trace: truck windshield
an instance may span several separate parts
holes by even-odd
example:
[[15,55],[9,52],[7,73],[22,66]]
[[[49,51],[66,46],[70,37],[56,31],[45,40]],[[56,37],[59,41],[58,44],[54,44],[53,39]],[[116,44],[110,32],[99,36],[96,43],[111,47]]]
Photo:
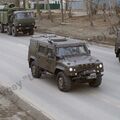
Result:
[[83,45],[79,46],[69,47],[61,47],[57,49],[57,56],[62,57],[70,56],[74,56],[87,55],[88,53],[88,52],[85,46]]
[[6,5],[0,5],[0,10],[3,10],[5,6]]
[[19,19],[29,18],[33,18],[33,16],[32,12],[18,12],[20,13],[16,13],[16,18]]

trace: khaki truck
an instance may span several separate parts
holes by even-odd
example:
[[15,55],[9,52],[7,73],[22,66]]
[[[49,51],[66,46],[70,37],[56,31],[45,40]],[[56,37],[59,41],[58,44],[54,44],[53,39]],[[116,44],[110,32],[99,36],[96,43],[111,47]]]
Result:
[[6,29],[9,36],[10,35],[17,36],[18,34],[18,33],[22,32],[24,34],[29,33],[31,35],[35,34],[34,33],[35,24],[35,20],[33,16],[33,13],[25,10],[24,9],[15,7],[15,5],[13,4],[7,5],[9,4],[3,4],[5,5],[0,5],[0,33],[4,33]]
[[30,66],[33,77],[37,78],[41,77],[42,73],[49,73],[55,76],[55,78],[57,82],[58,88],[62,91],[66,92],[71,90],[73,83],[78,81],[82,83],[90,83],[88,84],[92,87],[97,87],[101,85],[102,79],[103,74],[102,74],[104,70],[103,63],[99,60],[92,56],[91,57],[90,51],[87,47],[85,43],[78,40],[67,38],[62,37],[54,35],[49,34],[47,35],[33,36],[31,39],[29,47],[28,58],[29,68]]

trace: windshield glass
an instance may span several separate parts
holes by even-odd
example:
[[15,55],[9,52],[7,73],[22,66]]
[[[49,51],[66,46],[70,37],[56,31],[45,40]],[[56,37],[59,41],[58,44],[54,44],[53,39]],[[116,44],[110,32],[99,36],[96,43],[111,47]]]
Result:
[[57,49],[57,56],[63,57],[68,56],[76,56],[88,54],[88,52],[85,46],[83,45],[79,46],[69,47],[61,47]]
[[33,16],[32,12],[20,12],[16,14],[16,18],[20,19],[29,18],[33,18]]

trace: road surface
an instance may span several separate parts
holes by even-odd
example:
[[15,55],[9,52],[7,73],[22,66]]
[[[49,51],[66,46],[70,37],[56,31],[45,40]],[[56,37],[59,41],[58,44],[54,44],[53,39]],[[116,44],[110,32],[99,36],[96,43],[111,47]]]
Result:
[[73,90],[71,92],[67,93],[60,92],[57,87],[56,83],[53,79],[52,76],[44,75],[43,75],[41,79],[35,79],[31,78],[31,74],[27,61],[27,57],[29,41],[30,37],[15,37],[9,36],[5,34],[0,34],[0,83],[6,86],[8,86],[17,94],[24,99],[29,102],[37,108],[43,111],[51,117],[57,120],[120,120],[120,65],[117,59],[115,58],[114,49],[113,47],[105,47],[94,45],[89,45],[93,55],[99,58],[104,63],[105,69],[102,85],[98,88],[92,88],[90,87],[86,84],[79,84],[75,85]]

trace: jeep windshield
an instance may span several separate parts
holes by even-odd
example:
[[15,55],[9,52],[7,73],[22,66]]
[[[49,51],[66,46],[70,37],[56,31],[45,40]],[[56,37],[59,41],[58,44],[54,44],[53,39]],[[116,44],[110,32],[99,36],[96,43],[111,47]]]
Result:
[[33,18],[33,16],[32,12],[20,12],[16,13],[16,18],[19,19],[32,18]]
[[88,51],[86,47],[83,45],[79,46],[67,47],[63,47],[57,48],[57,56],[61,57],[65,57],[69,56],[72,57],[70,56],[75,56],[88,55]]

